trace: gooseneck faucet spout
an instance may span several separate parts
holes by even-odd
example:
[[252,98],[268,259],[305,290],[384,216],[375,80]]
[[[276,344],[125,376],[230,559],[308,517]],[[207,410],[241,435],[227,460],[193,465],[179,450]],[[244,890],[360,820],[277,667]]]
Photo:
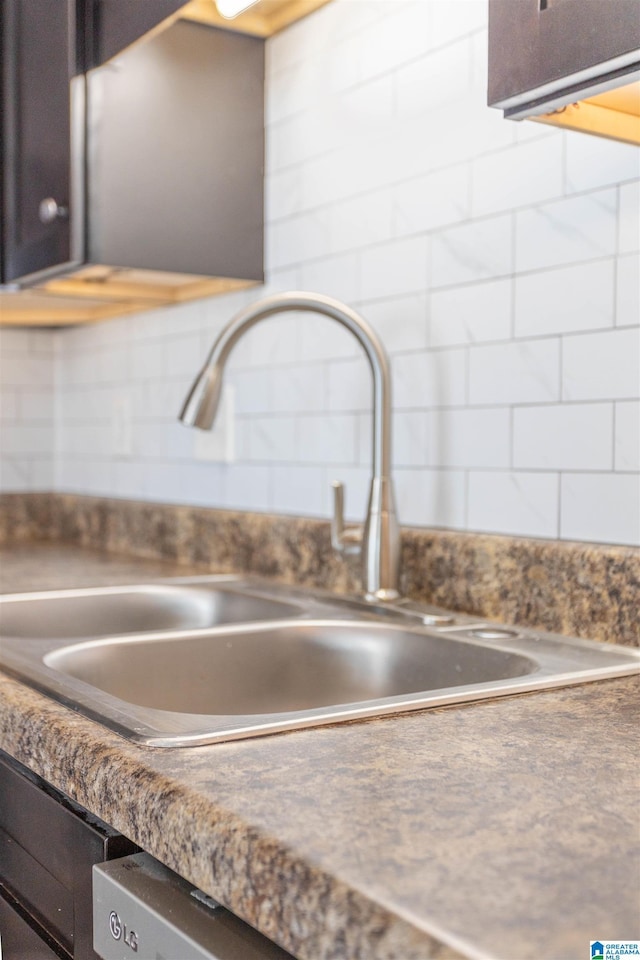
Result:
[[362,559],[364,593],[369,600],[392,601],[399,597],[399,533],[391,476],[391,388],[389,362],[379,338],[362,317],[346,305],[326,296],[301,292],[291,292],[265,298],[239,312],[222,331],[213,346],[204,367],[197,377],[185,402],[179,418],[186,424],[204,429],[212,428],[221,392],[223,370],[231,350],[242,336],[259,321],[275,314],[288,311],[312,312],[330,317],[346,327],[356,338],[366,354],[373,376],[373,466],[367,513],[363,531],[358,535],[343,526],[343,489],[340,483],[334,483],[334,510],[332,524],[332,546],[341,554],[359,553]]

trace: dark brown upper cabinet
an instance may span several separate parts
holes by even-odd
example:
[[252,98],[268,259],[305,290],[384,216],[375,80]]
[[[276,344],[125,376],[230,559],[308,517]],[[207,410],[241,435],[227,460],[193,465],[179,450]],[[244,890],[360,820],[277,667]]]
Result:
[[0,231],[0,279],[4,283],[55,264],[71,261],[71,133],[72,95],[82,95],[82,79],[77,83],[77,29],[74,0],[2,0],[0,11],[2,54],[1,90],[2,98],[0,163],[1,169],[2,224]]
[[489,70],[488,105],[503,109],[505,117],[515,119],[534,118],[636,143],[640,142],[640,83],[640,0],[489,0]]
[[[2,43],[0,168],[2,224],[0,235],[0,323],[65,323],[95,320],[243,286],[263,279],[264,39],[181,18],[182,2],[175,0],[0,0],[0,38]],[[85,297],[84,307],[74,309],[73,297]]]

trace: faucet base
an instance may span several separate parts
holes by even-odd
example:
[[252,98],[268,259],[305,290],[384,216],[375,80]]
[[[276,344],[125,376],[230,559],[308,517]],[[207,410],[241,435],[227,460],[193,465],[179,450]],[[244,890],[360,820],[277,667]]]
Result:
[[374,603],[393,603],[401,598],[401,594],[396,589],[381,589],[377,591],[369,593],[365,593],[364,598],[367,602]]

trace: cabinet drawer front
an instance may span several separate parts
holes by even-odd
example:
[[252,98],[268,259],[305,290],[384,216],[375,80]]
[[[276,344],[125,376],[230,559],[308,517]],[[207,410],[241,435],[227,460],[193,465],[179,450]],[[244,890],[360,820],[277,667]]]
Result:
[[14,902],[10,902],[4,898],[0,886],[0,947],[2,960],[59,960],[69,956],[61,951],[54,950],[27,921],[18,910]]
[[18,901],[35,914],[46,929],[76,957],[88,960],[95,957],[92,947],[91,869],[94,864],[135,852],[139,849],[128,840],[7,756],[0,752],[0,882],[5,881]]
[[[73,894],[32,857],[4,830],[0,827],[0,860],[3,882],[11,893],[19,898],[22,905],[37,921],[45,926],[52,938],[68,952],[73,950],[74,911]],[[4,932],[0,926],[0,932]]]

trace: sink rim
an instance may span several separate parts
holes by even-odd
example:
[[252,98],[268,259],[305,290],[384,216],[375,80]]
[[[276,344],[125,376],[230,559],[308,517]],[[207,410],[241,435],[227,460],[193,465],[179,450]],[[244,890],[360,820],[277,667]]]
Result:
[[[266,595],[258,589],[233,589],[233,586],[243,582],[233,575],[216,575],[215,579],[206,581],[202,578],[174,578],[146,583],[95,587],[88,587],[26,593],[0,595],[0,643],[15,640],[27,643],[45,643],[54,639],[60,642],[93,642],[98,639],[109,639],[116,637],[140,636],[156,633],[174,634],[190,630],[205,632],[213,628],[213,624],[201,626],[189,625],[156,626],[146,629],[130,629],[98,633],[76,634],[66,637],[4,632],[3,616],[11,606],[26,603],[55,603],[67,600],[109,597],[156,596],[160,599],[187,600],[191,594],[195,607],[210,594],[220,593],[260,601],[279,607],[288,606],[291,610],[290,614],[264,615],[264,623],[283,618],[297,618],[303,612],[300,599],[292,597],[286,599]],[[249,617],[241,621],[228,620],[229,624],[236,622],[251,623],[263,621]]]
[[[473,637],[471,630],[509,626],[455,613],[453,625],[425,626],[399,611],[381,610],[360,599],[232,575],[205,575],[198,577],[169,578],[141,584],[5,595],[1,600],[110,593],[137,588],[210,585],[228,587],[235,591],[301,604],[298,616],[185,630],[165,630],[99,637],[23,641],[0,637],[0,669],[138,745],[167,748],[205,745],[353,720],[369,719],[582,683],[593,680],[625,676],[640,672],[640,650],[546,633],[518,627],[515,638],[498,641]],[[538,664],[537,670],[521,676],[376,699],[277,714],[212,715],[190,714],[138,707],[44,664],[44,657],[55,651],[81,646],[154,641],[174,642],[180,638],[253,632],[311,624],[320,617],[329,624],[361,623],[460,640],[471,645],[521,654]],[[424,605],[426,611],[442,610]]]
[[75,652],[98,651],[104,648],[161,645],[173,645],[203,640],[202,631],[185,631],[173,636],[143,634],[124,637],[102,638],[95,641],[83,641],[56,647],[42,657],[43,666],[57,675],[62,675],[111,700],[126,704],[143,718],[148,710],[156,717],[215,718],[219,724],[222,717],[228,717],[231,724],[242,719],[243,723],[263,724],[266,717],[305,717],[334,708],[364,708],[370,705],[392,703],[399,699],[412,701],[415,696],[423,699],[443,690],[476,689],[503,681],[512,682],[520,677],[537,675],[542,667],[534,655],[514,648],[479,642],[471,636],[442,636],[435,631],[402,624],[391,624],[361,619],[292,619],[246,624],[234,624],[207,630],[205,636],[223,643],[226,638],[252,638],[261,634],[279,634],[294,633],[293,641],[312,648],[324,649],[329,657],[335,652],[339,660],[341,651],[328,651],[324,639],[330,640],[331,631],[354,633],[353,644],[379,633],[383,642],[388,632],[408,634],[413,638],[435,640],[437,646],[430,645],[434,655],[447,644],[461,648],[472,648],[473,652],[487,651],[492,660],[500,654],[515,662],[525,661],[531,669],[510,676],[464,683],[454,686],[442,686],[414,692],[406,691],[382,696],[335,701],[297,710],[243,712],[230,714],[187,712],[147,706],[125,698],[79,677],[64,668],[64,661]]

